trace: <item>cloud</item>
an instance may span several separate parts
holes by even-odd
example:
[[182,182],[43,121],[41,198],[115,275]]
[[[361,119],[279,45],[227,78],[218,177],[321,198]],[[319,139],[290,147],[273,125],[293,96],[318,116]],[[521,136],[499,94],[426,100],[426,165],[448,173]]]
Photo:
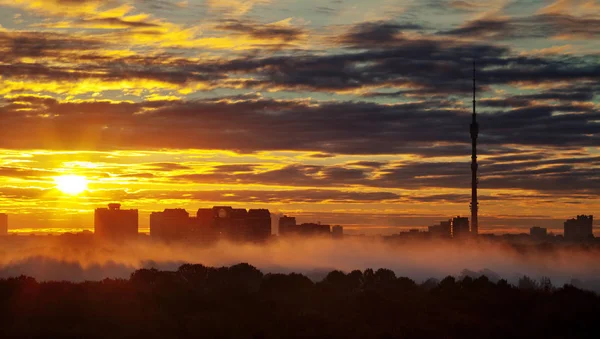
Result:
[[487,17],[470,21],[458,28],[451,30],[442,32],[439,34],[482,39],[488,39],[492,38],[506,40],[544,38],[552,38],[578,40],[594,39],[600,36],[600,17],[579,17],[561,13],[552,13],[550,14],[541,14],[525,17]]
[[49,170],[41,170],[19,167],[10,167],[2,166],[0,169],[0,176],[5,177],[24,178],[39,178],[55,176],[59,174],[58,172]]
[[114,17],[107,17],[103,18],[99,18],[83,19],[79,21],[73,23],[72,27],[97,28],[106,28],[110,29],[119,28],[144,28],[161,27],[158,23],[147,22],[143,21],[136,21],[130,20]]
[[36,188],[9,187],[6,186],[1,188],[0,189],[0,197],[3,199],[8,199],[12,201],[21,200],[35,199],[46,198],[48,194],[55,193],[55,190],[50,189]]
[[[378,35],[399,28],[387,23],[374,23],[365,28],[363,23],[342,34],[340,41],[348,41],[350,49],[326,54],[308,53],[260,57],[256,54],[239,57],[199,60],[167,54],[146,55],[119,55],[119,50],[111,55],[106,49],[106,41],[112,42],[116,35],[105,36],[108,40],[95,39],[91,40],[64,35],[56,36],[29,37],[25,44],[15,44],[20,34],[12,33],[5,34],[8,43],[20,47],[6,51],[5,58],[43,56],[33,63],[29,60],[3,65],[4,91],[51,91],[76,95],[117,90],[122,82],[127,82],[126,89],[139,96],[144,90],[150,91],[155,88],[187,94],[195,91],[218,89],[245,89],[275,91],[298,91],[349,94],[358,94],[368,98],[392,97],[397,98],[427,97],[439,101],[437,105],[449,107],[458,103],[449,96],[461,96],[471,91],[469,81],[473,54],[482,61],[478,76],[484,85],[480,90],[485,91],[494,85],[512,85],[520,82],[537,83],[549,83],[559,81],[596,81],[597,66],[593,56],[564,58],[520,55],[516,55],[506,47],[416,36],[400,37],[380,44]],[[247,40],[240,45],[250,48],[264,43],[268,47],[268,40]],[[278,33],[269,30],[261,31],[264,27],[254,32],[249,29],[247,34],[288,34],[287,28]],[[180,42],[186,45],[196,40],[191,32]],[[159,33],[160,39],[147,43],[158,44],[172,32]],[[77,58],[78,64],[65,63],[70,58]],[[209,46],[212,38],[202,38]]]
[[600,14],[600,4],[597,4],[597,1],[593,0],[557,0],[549,5],[540,9],[536,14],[548,14],[555,15],[553,14],[588,15],[596,15]]
[[346,164],[349,166],[367,167],[370,168],[379,168],[387,164],[387,162],[366,161],[365,161],[356,161],[358,162],[353,162]]
[[[171,179],[203,183],[215,183],[248,185],[252,184],[305,187],[366,187],[408,189],[414,190],[428,188],[460,188],[469,187],[470,181],[469,163],[460,161],[446,162],[415,162],[409,161],[371,167],[354,168],[355,164],[346,164],[353,167],[338,166],[320,166],[295,164],[273,169],[251,172],[244,172],[233,170],[229,172],[216,172],[204,174],[183,174]],[[554,158],[550,155],[523,154],[508,156],[493,156],[480,161],[480,188],[485,189],[514,189],[531,190],[539,192],[560,192],[596,195],[600,195],[600,181],[593,174],[600,166],[600,157]],[[429,199],[440,200],[440,196],[430,195]]]
[[[507,95],[500,98],[488,98],[479,100],[479,104],[484,107],[501,108],[507,108],[530,107],[543,102],[552,103],[558,110],[557,102],[568,105],[562,109],[568,110],[569,104],[576,106],[575,102],[579,102],[584,103],[593,101],[595,96],[595,85],[589,85],[587,86],[574,86],[557,89],[552,89],[545,91],[541,91],[535,94],[515,95],[511,96]],[[583,110],[587,111],[583,106],[582,107]]]
[[[470,120],[467,110],[449,110],[428,102],[418,102],[403,104],[379,104],[368,102],[314,102],[302,100],[253,99],[232,101],[215,99],[188,101],[152,101],[139,103],[99,101],[65,102],[46,101],[38,105],[39,98],[27,103],[27,97],[14,97],[0,109],[0,113],[11,118],[5,120],[2,127],[5,137],[0,142],[1,147],[35,148],[48,147],[111,149],[129,148],[148,149],[174,148],[217,149],[247,152],[283,150],[312,151],[327,154],[413,154],[425,156],[456,156],[468,154],[469,135],[464,128]],[[483,152],[507,151],[505,144],[562,148],[593,147],[598,143],[599,126],[594,106],[569,103],[558,105],[545,103],[505,110],[501,108],[495,112],[481,115],[480,122],[483,127],[481,139]],[[437,133],[422,133],[423,128],[435,123]],[[33,132],[28,134],[18,133],[22,128]],[[290,174],[297,174],[298,168],[289,168]],[[28,107],[25,114],[16,114],[24,107]],[[223,125],[223,117],[227,117],[228,125]],[[513,134],[518,128],[519,136]]]
[[235,17],[239,17],[249,13],[255,6],[268,4],[272,1],[268,0],[207,0],[207,4],[212,11],[215,12],[220,13],[226,16]]
[[252,172],[257,168],[255,167],[261,166],[258,164],[230,164],[226,165],[219,165],[213,168],[214,171],[219,172],[225,173],[244,172]]
[[231,19],[225,21],[217,26],[217,29],[231,32],[235,34],[239,34],[249,36],[253,38],[269,41],[270,40],[278,40],[284,42],[292,42],[305,39],[307,34],[303,29],[292,26],[286,21],[268,24],[263,24],[246,20],[235,20]]
[[144,5],[151,9],[158,10],[171,10],[175,9],[188,8],[189,4],[188,0],[135,0],[136,4]]
[[37,13],[47,15],[65,17],[83,17],[93,15],[110,15],[121,16],[131,11],[132,7],[128,5],[121,5],[120,1],[112,0],[0,0],[0,5],[21,8]]
[[387,45],[394,45],[407,41],[402,34],[403,31],[410,31],[424,29],[421,25],[409,23],[401,23],[381,21],[375,22],[366,22],[355,25],[349,29],[350,30],[335,39],[336,41],[342,44],[358,48],[375,48]]
[[270,204],[275,203],[279,204],[284,203],[373,203],[388,202],[397,200],[401,197],[395,193],[387,192],[365,192],[345,191],[332,189],[280,190],[243,190],[231,189],[229,190],[191,191],[187,190],[175,191],[146,190],[135,192],[131,192],[114,190],[98,192],[98,196],[108,196],[119,201],[144,199],[169,200],[174,199],[220,203],[232,203],[236,204],[245,203],[257,203]]
[[[530,161],[497,163],[492,160],[481,162],[480,171],[480,189],[514,189],[531,190],[541,192],[556,192],[581,193],[595,195],[600,194],[600,180],[592,174],[600,164],[600,159],[592,157],[584,158],[563,158],[547,160],[534,160]],[[420,163],[406,163],[388,170],[377,180],[373,184],[382,187],[393,187],[401,184],[403,188],[450,187],[456,188],[469,186],[470,180],[467,163],[456,162]]]
[[[38,65],[33,64],[25,65],[14,62],[15,58],[19,58],[28,57],[32,58],[58,56],[64,53],[80,50],[84,50],[93,51],[103,47],[103,43],[92,38],[57,33],[43,32],[18,32],[0,31],[0,48],[3,52],[4,56],[0,56],[0,60],[7,62],[12,60],[13,64],[3,65],[6,70],[10,69],[16,72],[19,67],[36,67],[43,68]],[[4,76],[11,76],[9,74]]]
[[151,163],[146,165],[148,167],[154,171],[168,171],[189,170],[192,168],[178,163]]
[[456,1],[449,1],[447,4],[448,7],[455,9],[459,9],[459,10],[471,12],[472,11],[482,11],[480,10],[485,9],[490,6],[483,3],[472,1],[454,0]]

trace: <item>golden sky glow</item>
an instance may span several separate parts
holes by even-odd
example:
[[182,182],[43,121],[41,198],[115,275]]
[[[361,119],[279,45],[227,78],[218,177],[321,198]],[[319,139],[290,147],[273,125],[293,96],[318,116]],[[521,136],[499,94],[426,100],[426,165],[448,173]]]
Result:
[[344,224],[358,233],[365,226],[389,231],[398,226],[426,226],[456,215],[469,213],[469,142],[471,61],[478,56],[481,138],[481,227],[484,232],[537,225],[560,229],[562,220],[581,213],[592,214],[599,209],[600,179],[598,72],[600,5],[597,1],[492,1],[482,4],[466,1],[285,1],[274,0],[230,1],[0,0],[0,210],[10,214],[10,228],[91,228],[93,209],[115,201],[140,210],[140,226],[147,226],[149,212],[176,207],[194,209],[215,205],[268,208],[275,214],[298,214],[301,220]]
[[86,178],[84,176],[70,175],[59,176],[54,178],[57,188],[64,193],[72,195],[76,195],[84,192],[87,188],[88,183]]

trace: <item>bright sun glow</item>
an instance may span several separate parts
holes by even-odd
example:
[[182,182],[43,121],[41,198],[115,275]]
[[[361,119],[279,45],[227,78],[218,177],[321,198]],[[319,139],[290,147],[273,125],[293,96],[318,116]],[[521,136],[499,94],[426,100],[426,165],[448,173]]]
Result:
[[86,178],[82,176],[72,175],[66,175],[62,176],[56,177],[55,178],[56,187],[61,191],[67,194],[77,195],[83,192],[87,189],[88,182]]

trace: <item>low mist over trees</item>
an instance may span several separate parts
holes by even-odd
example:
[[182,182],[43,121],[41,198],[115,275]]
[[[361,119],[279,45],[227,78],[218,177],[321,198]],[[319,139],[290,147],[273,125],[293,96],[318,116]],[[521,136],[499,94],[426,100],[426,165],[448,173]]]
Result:
[[79,283],[61,282],[40,282],[25,276],[0,280],[0,337],[122,338],[163,338],[186,337],[219,338],[502,338],[528,337],[563,338],[595,338],[600,332],[595,320],[600,311],[600,298],[594,293],[581,290],[571,285],[555,288],[547,277],[539,281],[523,276],[517,288],[500,279],[494,282],[485,276],[474,278],[467,273],[459,278],[448,277],[440,281],[431,279],[419,284],[407,278],[396,276],[393,271],[386,269],[345,272],[332,271],[321,281],[316,283],[301,274],[264,274],[253,266],[246,264],[217,268],[186,264],[174,272],[143,269],[135,271],[128,280],[121,279]]

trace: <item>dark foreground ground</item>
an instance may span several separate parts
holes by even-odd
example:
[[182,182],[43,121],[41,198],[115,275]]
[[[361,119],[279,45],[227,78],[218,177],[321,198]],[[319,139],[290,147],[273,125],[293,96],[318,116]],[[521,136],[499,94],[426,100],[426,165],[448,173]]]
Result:
[[184,265],[176,272],[162,272],[154,270],[138,270],[127,280],[108,280],[82,283],[56,282],[37,283],[33,278],[21,277],[0,281],[0,338],[317,338],[600,338],[600,300],[597,295],[568,285],[561,288],[553,288],[549,281],[536,282],[523,278],[518,289],[502,280],[494,284],[486,278],[456,280],[450,276],[440,282],[430,281],[419,285],[407,278],[397,278],[392,271],[385,270],[344,273],[333,271],[322,282],[314,283],[303,275],[263,274],[252,266],[242,264],[227,268],[208,268],[201,265]]

